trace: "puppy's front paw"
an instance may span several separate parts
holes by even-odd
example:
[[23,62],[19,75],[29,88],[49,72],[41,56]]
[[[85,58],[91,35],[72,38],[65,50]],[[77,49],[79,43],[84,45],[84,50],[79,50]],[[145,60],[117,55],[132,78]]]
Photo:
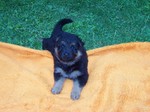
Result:
[[61,92],[62,88],[58,87],[53,87],[51,90],[52,93],[55,94],[59,94]]
[[80,97],[80,92],[74,91],[71,93],[71,99],[74,100],[78,100]]
[[61,92],[63,85],[63,84],[65,80],[66,79],[62,77],[57,81],[56,81],[52,89],[51,90],[52,93],[55,94],[59,94]]

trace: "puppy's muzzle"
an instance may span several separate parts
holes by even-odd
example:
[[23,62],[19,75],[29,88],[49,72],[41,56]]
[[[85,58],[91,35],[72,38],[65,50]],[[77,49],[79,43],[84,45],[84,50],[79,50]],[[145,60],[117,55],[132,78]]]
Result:
[[61,60],[66,62],[73,61],[76,56],[75,54],[74,54],[70,51],[65,51],[61,53],[60,56]]

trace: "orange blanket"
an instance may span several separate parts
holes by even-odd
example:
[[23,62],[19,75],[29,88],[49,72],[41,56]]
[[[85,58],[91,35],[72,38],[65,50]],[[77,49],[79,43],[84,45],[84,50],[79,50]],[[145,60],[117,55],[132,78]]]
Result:
[[89,74],[89,78],[88,82],[86,86],[82,91],[80,99],[76,101],[72,101],[70,98],[70,94],[72,86],[72,81],[67,80],[62,91],[60,95],[55,95],[51,94],[50,90],[52,87],[54,82],[53,79],[53,59],[50,53],[46,51],[35,50],[14,45],[4,43],[0,43],[0,112],[150,112],[150,43],[134,43],[122,44],[113,46],[105,47],[93,50],[88,51],[89,64],[88,68]]

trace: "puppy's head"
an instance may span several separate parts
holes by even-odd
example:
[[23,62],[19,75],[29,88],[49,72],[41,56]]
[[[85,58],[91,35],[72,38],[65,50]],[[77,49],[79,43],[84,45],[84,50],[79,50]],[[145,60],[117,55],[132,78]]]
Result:
[[64,64],[71,65],[75,63],[81,58],[82,54],[81,48],[82,49],[84,44],[83,43],[78,37],[72,34],[63,34],[65,35],[61,35],[64,37],[59,37],[56,39],[55,48],[54,46],[55,55],[60,62]]
[[50,38],[44,38],[42,42],[42,48],[45,50],[49,50],[52,54],[55,57],[62,63],[64,64],[71,65],[75,64],[76,62],[80,60],[80,59],[83,54],[84,48],[84,44],[81,40],[81,39],[76,36],[76,35],[66,32],[63,31],[62,28],[64,25],[69,23],[74,22],[70,19],[63,19],[59,21],[58,21],[55,26]]
[[62,19],[56,23],[55,27],[54,28],[50,38],[43,38],[41,39],[42,43],[42,49],[45,50],[49,50],[53,55],[55,43],[57,39],[58,36],[59,38],[59,35],[63,34],[64,30],[63,32],[62,27],[66,24],[73,22],[71,19],[63,18],[65,19]]

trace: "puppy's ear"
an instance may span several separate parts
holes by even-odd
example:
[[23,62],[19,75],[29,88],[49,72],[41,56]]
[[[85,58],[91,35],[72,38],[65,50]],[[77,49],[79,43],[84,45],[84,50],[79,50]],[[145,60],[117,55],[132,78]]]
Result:
[[55,42],[54,43],[53,38],[43,38],[42,44],[42,48],[43,50],[47,50],[51,52],[52,54],[54,52]]
[[78,42],[80,46],[80,47],[84,46],[84,42],[79,38],[78,37]]
[[49,43],[50,39],[51,38],[43,38],[41,39],[42,43],[42,49],[44,50],[48,50],[50,46],[49,45],[50,41]]
[[80,46],[84,46],[84,42],[80,41]]

